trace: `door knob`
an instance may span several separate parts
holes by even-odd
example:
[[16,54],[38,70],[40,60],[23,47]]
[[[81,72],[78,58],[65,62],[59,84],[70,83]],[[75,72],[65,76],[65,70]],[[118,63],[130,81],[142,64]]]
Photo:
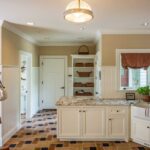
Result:
[[65,89],[65,87],[61,87],[61,89]]

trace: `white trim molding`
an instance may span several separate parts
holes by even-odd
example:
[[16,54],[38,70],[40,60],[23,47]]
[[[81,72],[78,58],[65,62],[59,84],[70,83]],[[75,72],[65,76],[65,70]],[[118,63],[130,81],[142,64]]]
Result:
[[40,42],[36,44],[39,46],[82,46],[80,45],[94,46],[95,44],[95,42],[71,42],[67,41],[69,42]]
[[[20,99],[21,97],[21,57],[22,55],[26,56],[30,59],[29,63],[30,67],[29,70],[30,68],[29,73],[30,71],[30,76],[28,77],[29,83],[29,88],[28,86],[29,90],[28,88],[29,94],[29,100],[27,100],[27,117],[26,115],[27,119],[33,118],[32,117],[31,113],[32,105],[31,107],[32,96],[31,98],[32,93],[31,89],[32,77],[32,53],[22,50],[21,50],[19,54],[19,67],[20,75],[19,73],[20,77],[20,84],[19,82],[20,86]],[[20,119],[20,126],[21,124],[21,114],[20,116],[21,112],[21,98],[19,102],[20,106],[18,107],[20,107],[19,111]]]
[[103,36],[104,35],[107,34],[105,35],[110,34],[111,35],[112,34],[116,35],[114,34],[118,35],[116,34],[120,35],[122,34],[127,35],[139,35],[137,34],[142,35],[144,34],[149,35],[150,33],[150,31],[148,30],[143,29],[139,30],[115,30],[105,29],[101,32]]
[[[39,42],[29,35],[25,33],[19,29],[17,28],[12,24],[6,21],[0,20],[0,25],[3,24],[3,27],[12,32],[16,34],[26,40],[38,46],[77,46],[84,45],[91,46],[95,45],[95,41],[89,42],[90,41],[85,42],[87,41],[83,42],[82,41],[80,42],[63,41],[58,42],[54,41],[44,42]],[[3,23],[4,21],[4,25]]]
[[3,136],[2,141],[2,145],[3,145],[16,133],[21,127],[19,125],[17,126],[16,127],[12,129]]
[[120,73],[120,67],[121,63],[120,54],[123,53],[150,53],[150,49],[116,49],[116,67],[117,71],[116,69],[117,73],[117,89],[120,90],[122,90],[120,88],[121,84]]
[[4,21],[5,20],[1,20],[0,18],[0,27],[3,25]]
[[32,43],[37,45],[37,41],[35,40],[30,36],[26,34],[12,25],[9,23],[5,21],[3,25],[3,27],[12,32],[16,34],[26,40]]

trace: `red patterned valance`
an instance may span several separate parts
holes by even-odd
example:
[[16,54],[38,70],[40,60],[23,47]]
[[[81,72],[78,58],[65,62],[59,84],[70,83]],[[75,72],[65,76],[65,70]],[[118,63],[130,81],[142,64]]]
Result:
[[126,69],[128,68],[128,67],[137,69],[140,68],[148,68],[150,65],[150,53],[122,53],[121,55],[122,67]]

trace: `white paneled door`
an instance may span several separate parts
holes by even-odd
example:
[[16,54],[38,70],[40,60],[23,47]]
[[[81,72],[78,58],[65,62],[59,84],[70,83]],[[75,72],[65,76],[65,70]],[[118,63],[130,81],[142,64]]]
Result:
[[63,58],[44,58],[42,59],[41,60],[41,95],[41,105],[42,109],[56,108],[56,101],[61,97],[65,95],[65,59]]

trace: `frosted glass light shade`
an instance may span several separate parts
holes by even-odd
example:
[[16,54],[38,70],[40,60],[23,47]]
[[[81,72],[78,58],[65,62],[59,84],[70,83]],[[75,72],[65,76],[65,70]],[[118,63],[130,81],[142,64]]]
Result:
[[80,0],[75,0],[71,2],[70,2],[66,8],[66,10],[64,14],[65,19],[71,22],[79,23],[83,23],[91,20],[92,18],[93,20],[93,13],[91,7],[88,5],[90,4],[88,4],[82,0],[78,1]]

